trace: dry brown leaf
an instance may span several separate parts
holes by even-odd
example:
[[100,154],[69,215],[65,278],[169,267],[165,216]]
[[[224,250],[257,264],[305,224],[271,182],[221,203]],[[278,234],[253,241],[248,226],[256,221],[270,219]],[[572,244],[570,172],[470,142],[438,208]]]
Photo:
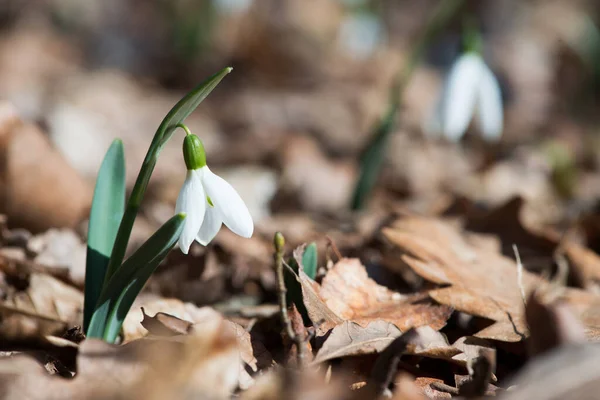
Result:
[[199,308],[190,303],[185,303],[177,299],[167,299],[148,296],[139,296],[124,320],[122,331],[123,329],[124,343],[147,336],[148,331],[141,323],[145,318],[142,310],[142,306],[147,314],[152,315],[163,313],[175,318],[192,323],[200,322],[208,318],[215,318],[220,317],[220,314],[209,307],[205,307]]
[[[0,211],[8,215],[12,223],[36,231],[40,231],[53,227],[73,227],[82,220],[91,202],[91,188],[51,145],[46,136],[37,126],[22,122],[11,105],[5,102],[0,105],[0,144],[0,157],[3,161],[0,171]],[[39,163],[43,159],[43,166]]]
[[4,316],[0,330],[0,335],[6,339],[19,339],[39,337],[58,333],[68,327],[74,326],[81,323],[83,303],[83,294],[78,290],[62,282],[51,276],[39,273],[32,273],[29,278],[29,285],[25,291],[16,292],[0,303],[0,311]]
[[[523,340],[528,333],[524,317],[522,296],[520,286],[527,292],[532,289],[546,287],[547,283],[537,276],[525,271],[519,284],[515,261],[486,248],[478,248],[470,244],[461,234],[460,230],[440,220],[418,217],[406,217],[396,221],[392,227],[383,230],[387,239],[406,253],[402,258],[417,274],[434,283],[452,285],[445,288],[430,290],[429,295],[437,302],[451,306],[460,311],[497,321],[492,325],[477,333],[477,337],[513,342]],[[583,319],[587,327],[596,331],[598,327],[598,319],[585,315],[599,303],[600,298],[592,294],[572,289],[565,289],[561,297],[572,306],[576,314]]]
[[438,330],[444,326],[451,313],[450,307],[433,305],[428,302],[415,302],[424,299],[418,296],[403,296],[399,293],[393,292],[369,278],[365,268],[358,259],[342,259],[331,268],[323,279],[319,293],[321,297],[332,311],[345,320],[350,320],[362,325],[367,324],[371,321],[379,319],[391,322],[404,331],[412,327],[428,325]]
[[415,379],[408,374],[401,372],[396,376],[394,383],[396,388],[392,396],[392,400],[422,400],[426,399],[423,394],[419,387],[415,385]]
[[414,382],[415,385],[420,388],[423,394],[428,398],[434,400],[449,399],[453,397],[450,393],[446,392],[436,389],[437,385],[436,384],[441,385],[439,386],[445,385],[442,379],[427,377],[417,377]]
[[310,369],[299,370],[274,368],[257,378],[255,385],[248,390],[241,393],[240,398],[244,400],[277,400],[281,399],[300,400],[341,400],[362,399],[358,396],[354,396],[350,389],[350,385],[345,376],[334,378],[327,382],[321,373]]
[[32,237],[27,244],[27,251],[35,255],[34,262],[47,267],[51,270],[53,268],[58,270],[65,268],[69,279],[79,287],[83,287],[85,276],[86,254],[87,246],[73,230],[67,229],[51,229],[43,233]]
[[317,324],[317,333],[322,335],[345,320],[352,321],[364,326],[375,320],[384,320],[394,324],[400,329],[405,330],[414,327],[429,325],[436,329],[441,329],[445,324],[452,311],[449,307],[434,305],[427,302],[416,302],[424,300],[423,296],[418,295],[405,297],[378,284],[369,278],[365,269],[358,259],[342,259],[329,270],[320,285],[308,277],[304,272],[300,270],[299,279],[301,284],[305,306],[312,321]]
[[139,323],[147,330],[149,334],[157,336],[167,336],[165,337],[187,334],[193,323],[186,321],[165,313],[159,312],[152,316],[147,315],[143,307],[141,309],[143,316],[143,320]]
[[466,199],[463,203],[464,211],[466,218],[466,229],[478,232],[492,234],[501,240],[504,254],[509,256],[513,255],[512,245],[517,245],[525,267],[531,270],[549,271],[552,266],[557,249],[563,252],[569,263],[571,275],[576,277],[577,282],[582,280],[586,286],[600,282],[600,257],[592,251],[569,239],[569,237],[547,228],[543,230],[534,228],[525,222],[523,217],[526,204],[522,197],[515,197],[487,212],[481,212]]
[[486,350],[495,352],[495,348],[487,340],[476,337],[469,336],[465,336],[456,340],[452,345],[462,352],[452,357],[453,360],[466,367],[469,362],[474,359],[480,355],[481,351]]
[[549,400],[570,399],[595,399],[600,389],[600,377],[597,366],[600,355],[600,347],[596,344],[580,344],[567,346],[547,353],[535,359],[523,368],[508,384],[511,388],[498,398],[505,400],[518,400],[541,399]]
[[[125,342],[131,342],[143,337],[148,333],[160,336],[172,336],[190,334],[202,331],[205,324],[213,324],[220,320],[226,328],[237,340],[237,348],[243,362],[239,364],[240,376],[240,386],[246,388],[252,384],[253,380],[248,374],[243,363],[247,364],[256,373],[259,369],[269,367],[273,361],[272,356],[262,343],[252,338],[249,332],[237,323],[225,320],[221,314],[209,307],[199,308],[190,303],[185,303],[177,299],[146,299],[142,298],[135,301],[140,307],[134,307],[127,316],[123,327]],[[147,314],[155,313],[154,317],[147,318]]]
[[235,332],[220,317],[207,319],[193,327],[189,334],[171,338],[139,339],[122,346],[110,345],[98,340],[90,339],[83,342],[79,347],[77,374],[74,379],[67,380],[49,376],[35,363],[26,358],[9,358],[0,361],[0,380],[3,384],[3,399],[35,399],[102,398],[162,399],[167,398],[182,399],[195,396],[219,399],[229,398],[239,382],[240,372],[240,356]]
[[323,335],[331,329],[343,322],[343,319],[334,313],[324,302],[318,293],[319,285],[313,280],[300,268],[298,277],[301,285],[303,300],[309,316],[312,322],[316,325],[318,334]]
[[[314,364],[337,358],[380,352],[402,334],[401,330],[393,324],[382,320],[376,320],[371,322],[365,327],[350,321],[346,321],[333,329],[315,356]],[[408,354],[413,354],[430,357],[449,359],[461,351],[449,345],[444,336],[427,325],[415,329],[419,339],[415,344],[414,348],[409,349]]]

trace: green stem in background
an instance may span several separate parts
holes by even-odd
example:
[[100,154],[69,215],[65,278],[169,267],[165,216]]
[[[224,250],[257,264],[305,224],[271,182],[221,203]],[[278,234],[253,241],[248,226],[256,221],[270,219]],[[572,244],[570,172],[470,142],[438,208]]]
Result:
[[463,4],[465,0],[440,0],[429,20],[423,33],[413,48],[407,62],[397,76],[391,90],[389,100],[389,108],[375,128],[372,137],[361,158],[359,175],[352,199],[351,208],[355,210],[362,209],[376,182],[380,172],[389,136],[394,128],[403,93],[416,67],[421,60],[426,49],[434,38],[447,25]]
[[123,217],[121,221],[106,273],[104,285],[108,283],[123,261],[132,228],[149,181],[157,161],[161,149],[171,136],[177,125],[183,122],[200,103],[232,69],[228,67],[210,77],[190,92],[175,105],[163,120],[154,137],[142,165],[131,194],[127,203]]

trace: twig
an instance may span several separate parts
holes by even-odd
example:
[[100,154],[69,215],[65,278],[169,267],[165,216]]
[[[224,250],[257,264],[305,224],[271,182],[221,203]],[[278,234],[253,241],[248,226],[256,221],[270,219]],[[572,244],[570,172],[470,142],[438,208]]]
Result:
[[297,358],[298,366],[303,367],[305,359],[304,344],[304,339],[294,332],[291,321],[288,314],[287,308],[286,295],[287,291],[284,280],[283,268],[285,261],[283,261],[285,240],[281,232],[277,232],[274,237],[274,245],[275,249],[274,260],[274,264],[277,281],[278,297],[282,324],[284,325],[287,334],[291,341],[295,344],[297,351]]
[[523,284],[523,265],[521,261],[520,255],[516,244],[512,245],[516,260],[517,264],[517,283],[519,287],[521,293],[523,304],[526,305],[526,299],[525,290]]
[[339,262],[343,257],[337,246],[333,240],[329,235],[326,235],[325,237],[328,243],[328,245],[334,253],[338,259]]

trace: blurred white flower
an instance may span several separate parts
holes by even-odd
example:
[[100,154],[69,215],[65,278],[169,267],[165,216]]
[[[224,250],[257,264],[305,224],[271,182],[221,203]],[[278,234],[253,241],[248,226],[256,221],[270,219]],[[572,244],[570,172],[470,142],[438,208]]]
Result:
[[196,135],[187,135],[184,144],[184,156],[188,170],[185,181],[178,196],[176,204],[176,213],[185,213],[186,217],[183,230],[179,239],[178,244],[183,253],[187,254],[194,240],[205,246],[217,235],[222,223],[239,236],[250,238],[253,232],[253,220],[244,202],[234,188],[222,178],[212,172],[206,164],[203,145]]
[[503,108],[500,87],[494,75],[479,55],[471,51],[461,56],[453,65],[446,79],[445,85],[433,113],[425,123],[424,130],[430,134],[441,134],[450,140],[457,141],[462,138],[474,116],[485,139],[491,141],[499,140],[503,129]]

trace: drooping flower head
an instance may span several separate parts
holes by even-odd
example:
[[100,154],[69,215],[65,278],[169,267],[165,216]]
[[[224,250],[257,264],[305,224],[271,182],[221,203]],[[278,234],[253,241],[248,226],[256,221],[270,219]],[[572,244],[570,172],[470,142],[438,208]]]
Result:
[[217,234],[222,224],[226,225],[230,230],[242,237],[249,238],[253,232],[253,223],[252,218],[244,202],[234,188],[222,178],[212,172],[206,164],[206,154],[201,140],[186,129],[187,134],[183,144],[183,151],[187,172],[185,181],[176,202],[176,213],[184,212],[187,216],[178,244],[183,253],[187,254],[194,239],[203,245],[208,244]]
[[426,124],[424,129],[430,133],[441,132],[443,136],[452,141],[458,141],[465,133],[474,115],[484,139],[494,141],[500,138],[503,128],[503,107],[500,87],[494,75],[477,52],[469,51],[459,57],[450,70],[440,97],[436,106],[433,117]]

